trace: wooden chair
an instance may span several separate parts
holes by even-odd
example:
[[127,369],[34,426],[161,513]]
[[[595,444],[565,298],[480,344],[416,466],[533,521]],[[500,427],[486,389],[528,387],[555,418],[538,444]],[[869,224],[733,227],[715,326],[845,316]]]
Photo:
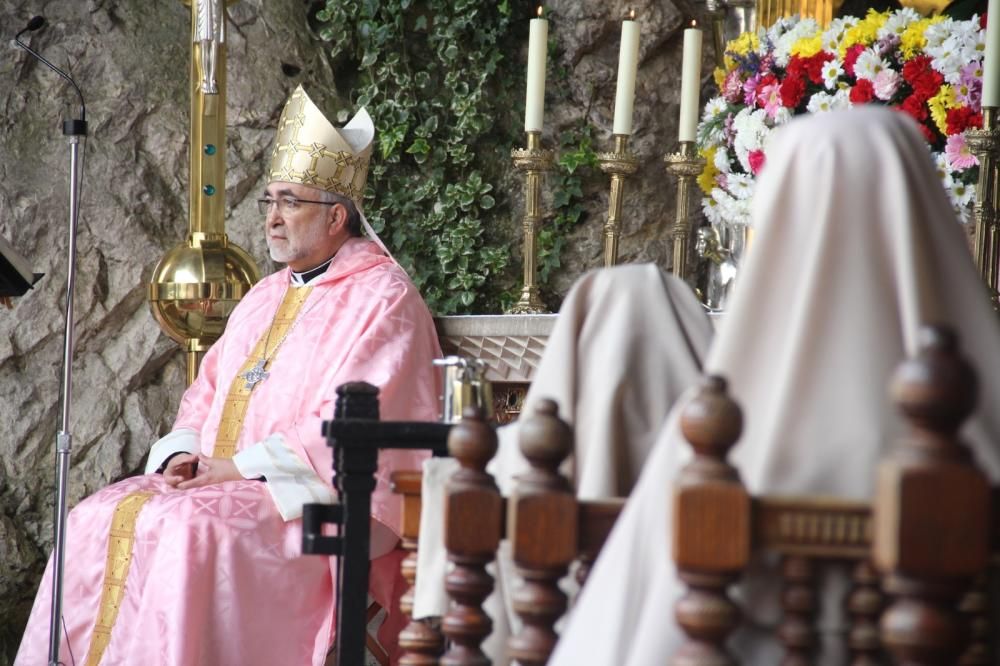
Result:
[[543,399],[534,413],[521,421],[521,450],[530,463],[530,471],[520,477],[512,497],[504,499],[485,468],[497,449],[496,435],[473,409],[449,434],[449,452],[461,465],[446,490],[445,537],[448,556],[454,566],[444,581],[452,603],[442,622],[442,630],[450,645],[438,663],[447,666],[486,665],[490,663],[480,646],[491,631],[492,622],[481,606],[493,590],[493,580],[486,570],[503,538],[510,541],[513,560],[524,582],[511,601],[522,622],[522,629],[508,641],[508,655],[524,666],[545,664],[556,644],[555,625],[567,609],[567,598],[558,585],[576,559],[583,563],[577,577],[582,585],[589,564],[595,559],[625,501],[581,501],[576,498],[569,480],[557,471],[572,449],[572,429],[558,417],[556,403]]
[[[738,406],[726,395],[724,379],[711,378],[681,416],[681,430],[693,447],[696,456],[682,471],[673,498],[673,555],[679,575],[689,589],[676,605],[676,618],[688,638],[670,663],[681,665],[737,663],[723,645],[739,621],[740,611],[726,590],[745,570],[754,550],[768,550],[784,555],[781,571],[785,587],[781,600],[785,614],[776,635],[787,651],[783,665],[809,664],[818,638],[811,622],[817,608],[816,569],[825,560],[853,561],[852,589],[846,601],[851,623],[847,639],[852,665],[879,664],[883,644],[899,664],[992,664],[988,607],[984,584],[990,551],[990,489],[986,477],[975,468],[956,433],[974,405],[975,377],[967,363],[958,356],[954,336],[940,329],[929,329],[919,356],[902,364],[893,385],[893,397],[910,425],[910,433],[879,470],[874,505],[809,498],[751,497],[725,456],[741,435],[742,419]],[[884,574],[884,588],[892,597],[885,612],[878,571]],[[975,578],[980,583],[958,603]],[[971,641],[962,626],[972,624]]]

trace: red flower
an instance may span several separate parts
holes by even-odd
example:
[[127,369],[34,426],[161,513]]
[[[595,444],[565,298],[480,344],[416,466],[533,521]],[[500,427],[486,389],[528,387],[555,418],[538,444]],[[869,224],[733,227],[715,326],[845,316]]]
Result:
[[931,67],[931,57],[924,55],[920,55],[905,63],[902,70],[903,77],[911,86],[915,95],[919,97],[921,102],[929,99],[938,93],[944,81],[943,76]]
[[903,111],[908,114],[919,122],[926,120],[928,116],[928,112],[923,100],[916,94],[913,94],[908,97],[900,104],[899,108]]
[[980,22],[980,29],[982,30],[986,30],[987,24],[987,14],[985,11],[980,17],[979,24]]
[[805,94],[806,85],[805,80],[802,76],[787,76],[785,80],[781,83],[780,92],[783,106],[792,109],[797,108]]
[[848,49],[845,55],[844,64],[844,70],[849,76],[854,77],[855,73],[854,69],[856,61],[865,48],[864,44],[856,44]]
[[969,107],[961,107],[948,110],[946,118],[947,122],[947,133],[949,136],[963,132],[971,127],[980,128],[982,125],[982,117],[981,113],[976,113]]
[[856,84],[851,90],[849,96],[850,101],[854,104],[864,104],[870,102],[874,96],[874,88],[872,82],[867,79],[859,79]]
[[806,74],[811,82],[818,85],[823,83],[822,69],[825,64],[834,58],[833,54],[825,51],[821,51],[816,54],[803,60],[803,67]]
[[764,166],[765,162],[765,155],[763,150],[757,149],[758,150],[753,150],[748,153],[748,160],[752,174],[756,176]]

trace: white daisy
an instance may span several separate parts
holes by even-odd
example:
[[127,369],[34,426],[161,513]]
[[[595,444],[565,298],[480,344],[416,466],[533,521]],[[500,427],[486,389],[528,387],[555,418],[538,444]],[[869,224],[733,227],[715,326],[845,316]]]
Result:
[[874,82],[877,75],[881,72],[890,68],[889,63],[885,60],[872,48],[867,48],[858,57],[855,64],[854,71],[857,78],[867,79]]

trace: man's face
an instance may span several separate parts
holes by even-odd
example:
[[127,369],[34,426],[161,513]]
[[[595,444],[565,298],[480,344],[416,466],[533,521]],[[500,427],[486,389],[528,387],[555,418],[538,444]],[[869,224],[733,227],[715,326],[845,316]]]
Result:
[[266,189],[264,197],[279,202],[269,208],[265,221],[266,240],[272,260],[288,265],[293,271],[304,271],[317,266],[332,256],[342,242],[335,223],[338,216],[333,211],[334,207],[342,209],[341,205],[311,203],[319,200],[321,195],[317,189],[293,183],[273,182]]

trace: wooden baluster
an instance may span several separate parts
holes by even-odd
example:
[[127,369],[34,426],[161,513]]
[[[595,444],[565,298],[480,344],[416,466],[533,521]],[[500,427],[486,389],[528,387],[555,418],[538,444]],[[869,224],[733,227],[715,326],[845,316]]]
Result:
[[728,665],[737,663],[725,649],[725,640],[739,622],[739,608],[727,595],[727,588],[748,564],[751,541],[751,499],[734,468],[726,462],[726,456],[742,432],[742,415],[739,406],[727,396],[725,380],[719,377],[709,377],[695,398],[683,408],[680,419],[682,433],[695,450],[694,459],[681,470],[673,494],[673,555],[679,576],[689,588],[675,605],[675,617],[688,638],[672,659],[673,666],[692,666],[698,664]]
[[400,666],[436,666],[444,647],[443,635],[426,621],[412,619],[414,593],[417,565],[417,552],[421,506],[421,491],[422,475],[420,471],[407,471],[394,472],[391,478],[391,491],[402,496],[403,508],[402,515],[401,546],[408,553],[401,565],[401,572],[409,587],[400,600],[400,609],[410,622],[399,634],[399,645],[403,653],[399,661]]
[[959,666],[988,666],[997,662],[993,659],[991,642],[992,638],[990,615],[989,584],[989,572],[984,572],[976,580],[972,588],[963,598],[959,606],[959,612],[967,617],[970,630],[970,639],[967,646],[958,662]]
[[570,426],[559,418],[556,402],[542,399],[528,418],[522,418],[519,433],[521,451],[532,467],[520,477],[508,504],[508,537],[511,543],[512,558],[524,583],[513,593],[513,607],[523,622],[521,630],[508,641],[508,655],[522,666],[541,666],[546,663],[558,639],[554,626],[566,610],[568,601],[558,584],[575,558],[578,543],[577,520],[577,504],[571,483],[557,470],[573,449],[573,435]]
[[492,622],[481,606],[493,589],[493,579],[485,570],[486,565],[493,560],[501,537],[503,509],[501,496],[492,476],[485,472],[485,467],[497,450],[497,435],[484,420],[482,410],[477,407],[467,407],[460,422],[453,427],[448,438],[449,454],[460,462],[461,468],[450,479],[446,489],[445,518],[445,542],[449,559],[454,565],[444,581],[452,603],[442,622],[443,633],[450,641],[450,646],[440,663],[444,666],[489,666],[490,661],[482,651],[481,643],[492,631]]
[[852,588],[848,596],[846,605],[850,620],[850,627],[848,637],[848,645],[851,657],[850,666],[880,666],[883,662],[881,655],[881,643],[879,638],[878,621],[885,601],[880,589],[880,577],[870,562],[864,561],[855,565],[852,572]]
[[955,609],[958,599],[974,577],[986,569],[989,553],[989,522],[990,486],[985,476],[975,468],[968,450],[959,441],[957,431],[974,406],[977,392],[975,372],[958,354],[955,336],[943,328],[927,328],[920,332],[921,349],[917,357],[903,363],[893,377],[892,396],[906,417],[910,432],[890,458],[880,465],[874,511],[876,567],[889,574],[885,587],[895,598],[881,620],[882,641],[898,663],[909,665],[956,664],[966,633]]
[[782,595],[782,605],[784,614],[777,633],[786,650],[781,666],[807,666],[811,664],[817,641],[814,623],[814,618],[817,606],[816,597],[814,563],[806,557],[787,556],[782,561],[782,577],[785,583]]
[[575,572],[575,578],[580,587],[584,586],[593,564],[624,505],[624,498],[615,498],[599,501],[579,501],[577,522],[578,528],[578,539],[577,554],[578,566]]

